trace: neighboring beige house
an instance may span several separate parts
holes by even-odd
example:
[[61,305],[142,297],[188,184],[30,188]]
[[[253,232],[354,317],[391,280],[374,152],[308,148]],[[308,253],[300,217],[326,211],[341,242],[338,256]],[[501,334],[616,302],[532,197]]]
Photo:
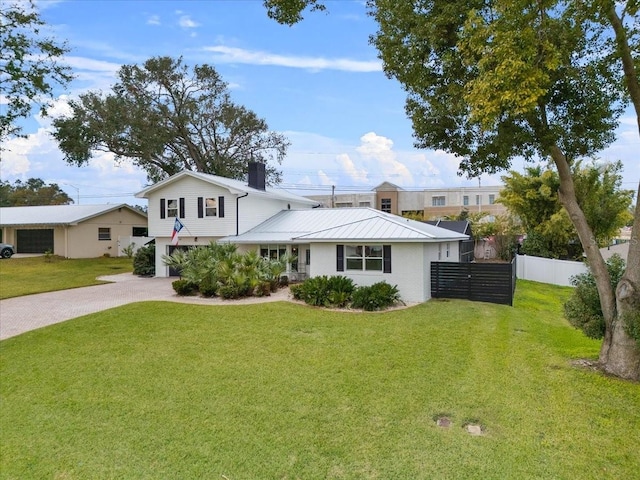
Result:
[[144,237],[147,232],[147,215],[125,204],[118,205],[66,205],[6,207],[0,208],[0,224],[1,238],[3,242],[13,244],[17,253],[44,253],[49,251],[56,255],[68,258],[93,258],[105,255],[118,256],[118,238],[123,237]]

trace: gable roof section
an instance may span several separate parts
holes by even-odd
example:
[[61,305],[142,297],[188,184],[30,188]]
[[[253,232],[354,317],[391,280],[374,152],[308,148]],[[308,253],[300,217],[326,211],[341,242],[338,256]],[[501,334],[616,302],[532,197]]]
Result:
[[246,193],[261,197],[270,198],[309,205],[318,205],[318,202],[304,197],[292,194],[284,190],[268,187],[263,191],[249,186],[247,182],[237,180],[224,177],[197,172],[187,171],[183,171],[142,190],[134,195],[138,198],[149,198],[150,194],[180,180],[186,176],[198,179],[216,186],[228,189],[233,194],[242,194]]
[[0,208],[0,226],[32,226],[55,225],[74,225],[92,218],[112,211],[121,208],[126,208],[138,214],[146,219],[146,214],[135,209],[125,204],[109,204],[105,205],[65,205],[4,207]]
[[284,210],[240,236],[229,236],[219,240],[224,242],[249,244],[258,243],[294,243],[350,241],[362,241],[427,242],[454,241],[468,239],[467,235],[454,232],[434,226],[385,213],[371,208],[353,208],[300,210]]

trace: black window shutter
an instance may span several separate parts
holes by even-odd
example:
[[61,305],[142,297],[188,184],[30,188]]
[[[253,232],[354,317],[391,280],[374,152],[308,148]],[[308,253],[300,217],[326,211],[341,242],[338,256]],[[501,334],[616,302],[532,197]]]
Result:
[[383,273],[391,273],[391,245],[383,245]]
[[165,203],[165,199],[163,198],[161,199],[160,200],[160,218],[163,219],[165,218],[166,214]]
[[203,218],[204,214],[203,213],[203,197],[198,197],[197,202],[198,219],[199,218]]
[[339,271],[344,271],[344,245],[337,245],[337,259],[336,270]]
[[222,218],[225,216],[224,205],[224,196],[219,196],[218,199],[218,217]]
[[181,218],[185,218],[185,199],[183,198],[179,198],[179,217]]

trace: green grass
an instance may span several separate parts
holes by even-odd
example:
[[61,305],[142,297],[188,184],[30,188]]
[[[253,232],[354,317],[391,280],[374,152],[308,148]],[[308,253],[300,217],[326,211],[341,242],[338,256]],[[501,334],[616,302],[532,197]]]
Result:
[[0,299],[45,292],[67,289],[106,283],[96,280],[97,276],[108,275],[131,272],[133,268],[131,259],[125,257],[113,258],[102,257],[89,259],[66,259],[54,256],[47,258],[43,256],[37,257],[15,258],[0,261]]
[[[640,386],[571,366],[572,358],[596,358],[599,345],[568,326],[561,316],[561,303],[571,290],[519,281],[514,307],[460,301],[433,301],[410,309],[381,313],[343,313],[284,303],[214,307],[155,302],[133,304],[49,327],[0,342],[0,421],[1,433],[0,479],[123,479],[576,479],[637,478],[640,456]],[[486,433],[480,437],[470,436],[462,426],[467,422],[481,423]],[[436,426],[434,418],[445,413],[454,421],[449,430]]]

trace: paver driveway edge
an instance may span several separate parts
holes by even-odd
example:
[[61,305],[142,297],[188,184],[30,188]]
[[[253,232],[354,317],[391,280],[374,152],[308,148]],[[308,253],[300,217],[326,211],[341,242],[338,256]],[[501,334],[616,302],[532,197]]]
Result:
[[285,288],[268,297],[253,297],[241,300],[227,301],[217,298],[181,297],[175,294],[171,284],[176,278],[142,278],[129,273],[99,277],[99,279],[113,283],[24,296],[0,300],[0,341],[28,331],[100,311],[134,302],[155,300],[208,305],[218,305],[281,301],[289,299],[289,289]]

